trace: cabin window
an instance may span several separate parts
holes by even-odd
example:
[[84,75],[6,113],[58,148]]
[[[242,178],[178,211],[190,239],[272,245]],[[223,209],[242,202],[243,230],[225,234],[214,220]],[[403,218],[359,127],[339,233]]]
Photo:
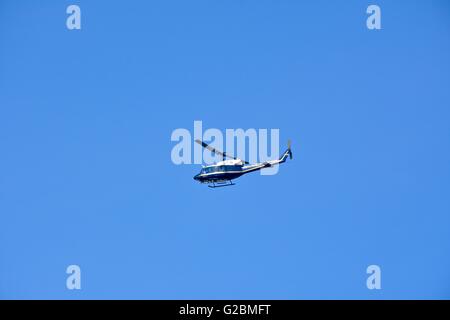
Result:
[[203,171],[203,173],[210,173],[211,172],[211,168],[204,168]]

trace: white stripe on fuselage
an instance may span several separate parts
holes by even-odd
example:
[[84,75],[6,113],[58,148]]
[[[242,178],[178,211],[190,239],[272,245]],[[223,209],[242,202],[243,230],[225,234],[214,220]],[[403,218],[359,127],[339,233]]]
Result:
[[207,177],[213,175],[223,174],[230,173],[245,173],[259,169],[265,167],[265,164],[258,164],[258,165],[243,167],[243,170],[235,171],[222,171],[214,172],[210,173],[200,174],[200,177]]
[[241,170],[239,171],[222,171],[214,172],[210,173],[200,174],[201,177],[206,177],[212,175],[227,173],[242,173],[243,171]]

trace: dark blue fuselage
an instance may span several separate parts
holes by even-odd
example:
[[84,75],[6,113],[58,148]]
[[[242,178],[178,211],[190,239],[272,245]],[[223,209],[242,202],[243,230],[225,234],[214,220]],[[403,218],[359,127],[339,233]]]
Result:
[[202,183],[210,183],[215,182],[230,181],[239,177],[244,174],[243,170],[241,165],[221,165],[215,166],[204,167],[199,174],[195,175],[194,179]]

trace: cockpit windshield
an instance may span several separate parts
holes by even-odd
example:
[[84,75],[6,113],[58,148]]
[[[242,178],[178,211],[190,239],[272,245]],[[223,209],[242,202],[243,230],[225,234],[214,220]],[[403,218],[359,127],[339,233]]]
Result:
[[225,165],[221,166],[214,166],[206,167],[202,168],[201,172],[199,173],[204,174],[213,173],[218,172],[216,173],[235,171],[241,171],[242,167],[238,165]]

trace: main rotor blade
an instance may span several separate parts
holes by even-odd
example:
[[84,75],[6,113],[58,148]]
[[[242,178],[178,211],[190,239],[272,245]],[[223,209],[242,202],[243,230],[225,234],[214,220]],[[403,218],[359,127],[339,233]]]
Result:
[[227,156],[226,153],[223,152],[213,147],[212,147],[206,143],[198,139],[196,139],[195,142],[201,145],[208,150],[224,157]]
[[217,149],[202,141],[198,139],[196,139],[195,142],[201,145],[208,150],[222,156],[222,157],[226,157],[237,160],[241,160],[242,161],[246,164],[250,164],[249,162],[239,159],[236,157],[228,155],[226,152],[223,152]]

